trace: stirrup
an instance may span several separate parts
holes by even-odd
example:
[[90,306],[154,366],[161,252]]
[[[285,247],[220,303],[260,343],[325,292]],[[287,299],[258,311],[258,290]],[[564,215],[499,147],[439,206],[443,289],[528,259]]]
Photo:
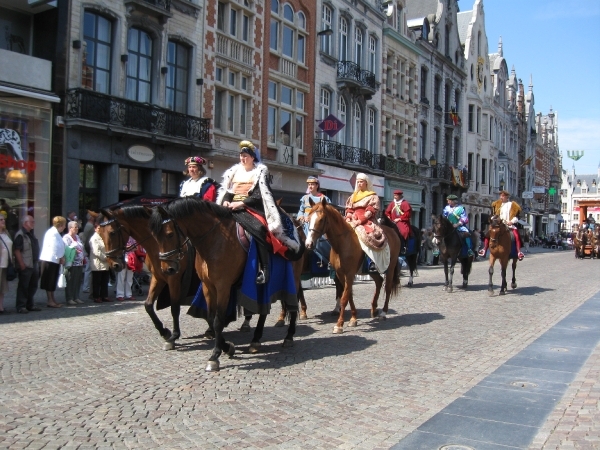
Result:
[[369,265],[368,270],[373,273],[378,271],[376,264],[373,262],[372,261]]
[[256,284],[265,284],[266,280],[265,279],[265,275],[263,270],[260,270],[258,273],[256,280]]
[[483,249],[479,250],[478,254],[480,257],[484,257],[486,253],[487,250],[486,249]]
[[524,255],[520,250],[518,253],[518,260],[521,261],[524,259]]

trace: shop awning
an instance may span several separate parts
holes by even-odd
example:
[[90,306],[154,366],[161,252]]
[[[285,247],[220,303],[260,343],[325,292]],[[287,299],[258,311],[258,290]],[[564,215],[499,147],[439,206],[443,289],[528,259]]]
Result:
[[59,97],[50,92],[30,89],[24,89],[2,85],[0,83],[0,92],[3,92],[17,96],[27,97],[50,102],[54,103],[58,103],[61,101]]

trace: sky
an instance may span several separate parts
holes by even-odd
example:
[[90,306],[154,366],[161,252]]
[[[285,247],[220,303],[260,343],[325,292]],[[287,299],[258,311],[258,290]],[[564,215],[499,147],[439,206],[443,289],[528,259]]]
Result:
[[[574,164],[577,174],[596,174],[600,164],[600,0],[483,0],[489,53],[497,53],[499,37],[502,37],[503,53],[510,71],[514,67],[517,77],[522,79],[526,92],[532,78],[536,113],[547,114],[551,107],[558,117],[558,141],[562,159],[563,169],[571,170]],[[472,10],[475,0],[458,0],[460,12]],[[576,162],[568,157],[568,151],[583,151],[583,157]]]

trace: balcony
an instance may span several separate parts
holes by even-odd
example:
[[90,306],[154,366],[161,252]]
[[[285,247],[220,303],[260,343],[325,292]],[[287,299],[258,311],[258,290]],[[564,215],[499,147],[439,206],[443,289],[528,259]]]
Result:
[[469,186],[469,181],[468,172],[464,170],[460,170],[453,167],[447,164],[437,164],[432,167],[431,178],[436,180],[462,188],[467,189]]
[[217,54],[234,60],[249,66],[253,66],[253,61],[254,49],[236,40],[219,33],[217,35],[217,45],[216,50]]
[[369,71],[361,69],[360,66],[353,62],[349,61],[339,61],[337,68],[337,84],[340,89],[346,89],[369,98],[376,92],[379,86],[375,79],[375,74]]
[[158,18],[163,23],[167,23],[165,22],[174,15],[170,12],[171,6],[171,0],[126,0],[124,4],[146,15]]
[[396,159],[392,157],[384,155],[378,155],[375,159],[379,158],[379,167],[386,172],[403,177],[414,178],[420,177],[419,165],[415,163]]
[[181,138],[191,141],[197,141],[201,143],[209,143],[210,119],[199,118],[176,112],[150,104],[137,102],[99,93],[85,89],[73,89],[67,92],[66,119],[81,119],[102,124],[119,126],[134,130],[139,130],[158,135]]
[[379,164],[376,163],[373,153],[368,150],[344,145],[334,141],[318,139],[313,140],[313,160],[317,162],[332,163],[337,163],[336,165],[342,166],[349,164],[366,167],[373,169],[380,169]]

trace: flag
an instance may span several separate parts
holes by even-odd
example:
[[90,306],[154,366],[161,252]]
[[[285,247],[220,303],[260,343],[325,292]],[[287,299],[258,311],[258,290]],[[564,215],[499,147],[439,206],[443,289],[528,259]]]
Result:
[[451,107],[450,116],[454,126],[456,126],[459,124],[460,120],[455,108],[456,107]]
[[532,161],[533,156],[528,157],[522,164],[522,168],[524,166],[528,166]]

